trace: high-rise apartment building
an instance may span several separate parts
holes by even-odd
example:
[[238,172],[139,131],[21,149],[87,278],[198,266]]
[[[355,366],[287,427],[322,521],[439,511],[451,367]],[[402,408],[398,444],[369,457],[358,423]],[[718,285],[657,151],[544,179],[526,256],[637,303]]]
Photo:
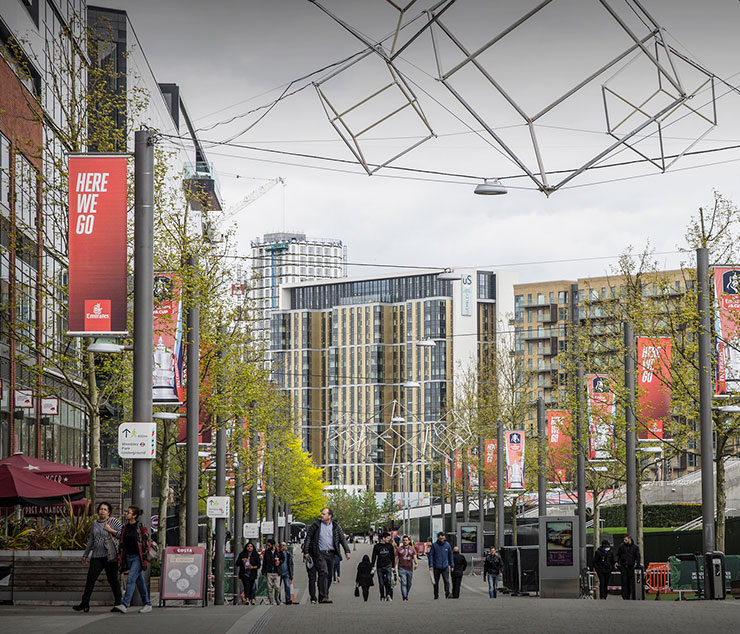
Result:
[[270,339],[270,314],[279,307],[280,286],[308,280],[336,279],[346,276],[347,249],[340,240],[307,237],[304,233],[280,232],[266,234],[262,238],[251,242],[251,256],[253,279],[253,286],[249,294],[252,305],[256,311],[254,330],[258,341],[268,348]]
[[478,360],[483,348],[490,346],[513,313],[512,273],[459,268],[451,272],[410,272],[333,281],[307,282],[282,286],[279,310],[273,311],[271,322],[271,345],[275,380],[290,396],[305,446],[332,484],[360,485],[377,492],[405,490],[418,493],[429,491],[430,468],[436,423],[448,416],[454,403],[456,381]]

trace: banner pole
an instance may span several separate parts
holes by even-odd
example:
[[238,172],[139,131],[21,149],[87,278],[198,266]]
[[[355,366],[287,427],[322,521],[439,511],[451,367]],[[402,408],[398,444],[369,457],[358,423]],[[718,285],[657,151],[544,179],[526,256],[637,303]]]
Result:
[[630,322],[624,322],[623,326],[625,354],[624,361],[626,400],[625,412],[626,434],[625,444],[626,458],[626,521],[627,533],[632,536],[633,540],[637,541],[637,486],[636,449],[634,406],[635,400],[635,365],[633,353],[634,349],[634,338],[633,327]]

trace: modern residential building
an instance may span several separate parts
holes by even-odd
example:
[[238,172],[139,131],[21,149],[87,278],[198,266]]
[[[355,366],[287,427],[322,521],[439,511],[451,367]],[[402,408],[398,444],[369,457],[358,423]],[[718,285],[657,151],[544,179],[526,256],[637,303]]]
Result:
[[250,304],[255,309],[254,330],[258,342],[268,351],[270,340],[270,314],[279,307],[280,286],[310,280],[320,280],[341,278],[347,276],[347,248],[340,240],[307,237],[304,233],[292,232],[277,232],[266,234],[261,238],[251,242],[251,253],[252,287],[249,293]]
[[[559,354],[567,351],[574,323],[574,312],[578,324],[591,324],[590,332],[599,335],[610,335],[621,338],[623,325],[612,320],[609,305],[625,298],[625,278],[618,275],[516,284],[514,288],[514,318],[511,322],[515,332],[515,353],[520,355],[530,375],[529,379],[533,398],[543,397],[546,409],[562,407],[566,374],[557,358]],[[695,284],[694,270],[680,269],[643,274],[641,293],[646,302],[683,294]],[[665,467],[676,477],[696,468],[700,462],[695,441],[687,452]],[[536,429],[536,411],[533,404],[525,425],[530,429]],[[597,372],[600,368],[587,368],[586,372]]]
[[513,314],[513,273],[457,268],[451,271],[425,272],[417,271],[333,281],[307,282],[282,286],[279,307],[270,317],[275,380],[290,396],[294,411],[300,413],[298,422],[305,447],[333,485],[361,485],[376,492],[429,492],[430,468],[439,422],[449,416],[454,403],[455,384],[476,361],[484,348],[491,345]]

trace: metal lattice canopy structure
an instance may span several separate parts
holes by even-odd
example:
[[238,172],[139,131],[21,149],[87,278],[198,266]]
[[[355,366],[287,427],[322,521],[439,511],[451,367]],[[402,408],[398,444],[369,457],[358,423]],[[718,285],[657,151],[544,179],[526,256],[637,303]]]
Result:
[[[403,467],[426,465],[437,456],[445,455],[470,443],[475,435],[466,423],[458,419],[452,411],[440,419],[431,421],[412,420],[405,408],[399,402],[394,400],[367,421],[357,422],[348,416],[329,425],[327,429],[327,444],[339,455],[357,457],[358,462],[337,462],[320,466],[327,467],[337,467],[372,466],[391,478],[397,477]],[[406,459],[411,452],[416,454],[416,460]],[[375,459],[381,453],[385,458],[384,463]],[[390,414],[390,421],[382,420]]]
[[[568,3],[564,0],[548,0],[488,8],[502,18],[489,28],[495,35],[473,45],[466,43],[469,32],[456,18],[471,8],[465,0],[442,0],[431,4],[412,0],[403,5],[389,0],[375,0],[390,6],[396,14],[390,34],[376,42],[314,0],[310,0],[367,47],[366,51],[315,85],[330,121],[369,175],[386,166],[434,136],[432,127],[398,65],[404,55],[430,38],[437,83],[444,86],[464,112],[481,128],[491,144],[548,196],[577,177],[627,151],[637,160],[664,172],[704,137],[717,123],[715,76],[669,43],[663,29],[638,0],[601,0],[591,3]],[[563,25],[564,5],[577,24],[585,11],[599,30],[589,36],[596,39],[596,49],[584,49],[576,65],[585,69],[583,74],[557,86],[545,99],[548,59],[540,60],[540,74],[531,76],[531,85],[544,102],[516,95],[503,65],[520,62],[511,55],[511,40],[537,20],[539,33],[547,32],[557,49],[558,25]],[[548,142],[554,114],[569,106],[592,117],[600,113],[604,126],[601,146],[576,160],[576,166],[563,167],[558,146]],[[354,73],[371,57],[384,68],[388,82],[380,83],[355,102],[340,108],[328,99],[327,83],[346,73]],[[363,136],[381,124],[412,114],[404,129],[411,130],[414,123],[420,131],[415,142],[393,156],[370,160],[363,149]],[[601,33],[610,31],[619,46],[612,50],[600,45]],[[590,103],[572,104],[588,91]],[[358,115],[364,106],[368,119],[360,123]],[[579,29],[584,36],[590,29],[588,21]],[[666,128],[671,128],[671,147],[667,142]],[[418,14],[407,16],[412,5]],[[468,25],[477,17],[467,14]],[[388,100],[380,109],[380,98]]]

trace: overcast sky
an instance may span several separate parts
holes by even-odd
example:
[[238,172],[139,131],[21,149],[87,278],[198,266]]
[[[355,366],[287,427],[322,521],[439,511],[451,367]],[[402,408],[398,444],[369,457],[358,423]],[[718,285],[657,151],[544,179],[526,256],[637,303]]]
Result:
[[[674,251],[682,243],[686,225],[699,206],[711,204],[713,187],[740,203],[740,149],[683,158],[665,175],[645,165],[588,172],[548,198],[526,178],[506,178],[507,196],[473,196],[474,180],[382,170],[370,178],[356,165],[346,165],[221,146],[210,150],[227,208],[270,178],[285,177],[288,187],[275,187],[239,215],[241,244],[268,231],[301,230],[310,236],[339,238],[348,246],[349,262],[425,266],[493,266],[517,263],[522,282],[604,274],[614,259],[542,264],[533,262],[614,256],[631,245],[639,250],[649,242],[658,253]],[[181,0],[122,0],[103,4],[127,11],[158,81],[177,83],[196,126],[204,128],[272,102],[290,82],[363,49],[362,44],[308,0],[264,0],[189,2]],[[534,113],[629,45],[624,33],[599,3],[556,0],[481,56],[481,64],[527,113]],[[396,161],[395,165],[480,177],[516,177],[523,172],[494,148],[480,126],[433,76],[437,70],[428,32],[399,59],[398,68],[407,77],[436,136]],[[602,83],[632,103],[645,103],[645,111],[667,104],[668,95],[657,92],[656,71],[642,59],[621,63],[543,119],[538,138],[547,170],[572,170],[607,146]],[[643,5],[665,29],[668,42],[731,84],[740,83],[740,3],[735,0],[644,0]],[[280,102],[259,122],[256,113],[199,133],[202,139],[222,141],[257,123],[234,143],[344,159],[353,158],[327,119],[315,89],[311,86]],[[740,98],[723,83],[715,83],[719,125],[712,128],[694,112],[663,131],[667,153],[685,150],[700,133],[710,133],[692,149],[711,149],[740,143]],[[466,68],[454,77],[455,86],[533,171],[537,171],[527,131],[518,117],[473,69]],[[458,0],[443,20],[470,51],[477,48],[536,4],[531,1],[491,2]],[[374,55],[321,86],[334,105],[344,109],[378,89],[389,75]],[[373,39],[391,32],[398,14],[383,0],[327,0],[321,3]],[[371,131],[363,148],[371,161],[385,161],[426,134],[421,120],[404,114]],[[701,90],[690,104],[700,114],[711,115],[711,89],[702,75],[679,60],[676,69],[688,91]],[[390,97],[358,110],[352,124],[360,129],[395,105]],[[437,39],[445,70],[460,59],[447,38]],[[610,2],[622,18],[637,29],[640,22],[624,0]],[[626,102],[610,95],[611,121],[626,117]],[[636,148],[653,157],[659,148],[655,136],[641,140]],[[680,255],[658,255],[664,267],[677,266]],[[640,158],[634,151],[622,151],[612,161]],[[431,3],[421,0],[407,14],[413,16]],[[366,268],[350,267],[351,275],[367,274]],[[636,114],[624,126],[640,120]]]

